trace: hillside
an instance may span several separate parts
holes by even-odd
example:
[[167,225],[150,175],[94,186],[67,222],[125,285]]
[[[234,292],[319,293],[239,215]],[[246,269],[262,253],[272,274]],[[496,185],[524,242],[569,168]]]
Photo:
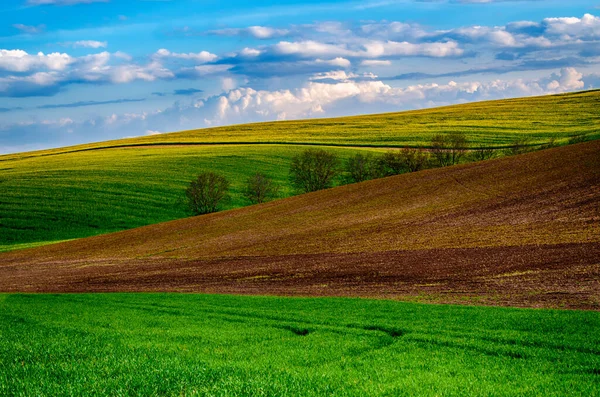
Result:
[[501,148],[508,146],[519,137],[530,138],[533,144],[544,143],[555,137],[562,144],[570,137],[584,134],[587,139],[600,138],[600,90],[580,93],[485,102],[398,113],[329,119],[263,123],[223,127],[104,142],[58,149],[0,156],[0,252],[20,248],[119,231],[181,218],[188,216],[182,203],[183,191],[191,179],[202,170],[218,170],[232,181],[232,200],[227,204],[226,209],[238,208],[250,204],[240,195],[245,179],[255,171],[265,172],[281,186],[282,198],[292,194],[288,181],[288,170],[291,157],[305,148],[302,144],[325,145],[344,159],[358,151],[381,151],[388,147],[413,146],[426,147],[434,133],[464,132],[472,143]]
[[184,291],[300,295],[337,295],[416,298],[431,301],[455,302],[475,300],[482,303],[553,307],[600,308],[600,140],[522,155],[426,171],[345,186],[251,207],[155,225],[118,233],[0,255],[0,291]]

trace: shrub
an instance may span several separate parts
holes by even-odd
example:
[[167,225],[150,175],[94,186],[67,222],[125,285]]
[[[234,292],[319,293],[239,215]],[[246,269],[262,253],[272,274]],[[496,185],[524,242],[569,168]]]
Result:
[[429,161],[429,153],[423,150],[412,148],[403,148],[400,153],[405,169],[409,172],[414,172],[419,171],[423,169],[428,165]]
[[308,149],[293,157],[290,167],[290,179],[294,187],[299,191],[307,193],[331,187],[335,178],[339,175],[339,159],[335,154],[322,149]]
[[277,197],[279,191],[279,187],[263,173],[258,172],[247,179],[243,195],[254,204],[259,204],[273,199]]
[[397,151],[391,150],[378,157],[375,164],[376,172],[377,177],[384,177],[396,175],[403,173],[405,169],[404,159],[400,151],[396,150]]
[[190,184],[185,193],[188,203],[189,208],[194,215],[199,215],[217,212],[221,203],[229,198],[228,191],[230,184],[228,180],[222,175],[211,172],[203,172],[194,180]]
[[447,166],[459,163],[466,153],[468,149],[468,142],[465,135],[461,133],[450,133],[452,134],[444,135],[438,134],[433,137],[431,143],[431,153],[440,167]]
[[348,174],[348,179],[350,183],[356,183],[376,178],[377,176],[375,160],[372,154],[367,154],[358,153],[349,158],[346,164],[346,170]]

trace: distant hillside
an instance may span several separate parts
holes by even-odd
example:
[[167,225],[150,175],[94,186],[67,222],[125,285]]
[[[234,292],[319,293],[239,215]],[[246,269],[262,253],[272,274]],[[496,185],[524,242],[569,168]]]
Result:
[[600,90],[570,94],[485,102],[407,112],[341,118],[252,124],[190,131],[91,144],[59,149],[0,156],[0,251],[108,233],[181,218],[188,216],[182,203],[183,191],[192,178],[204,169],[219,171],[232,181],[232,199],[225,208],[238,208],[249,204],[241,194],[245,179],[256,170],[266,173],[280,185],[282,196],[287,197],[293,194],[288,182],[288,168],[292,157],[306,147],[301,145],[326,145],[344,159],[358,151],[381,151],[388,147],[414,146],[426,147],[435,133],[464,132],[473,144],[481,144],[499,148],[509,146],[520,137],[530,138],[533,144],[544,143],[555,137],[560,145],[573,136],[585,135],[586,139],[600,138]]
[[600,140],[527,154],[421,172],[345,186],[251,207],[160,224],[108,235],[0,255],[0,291],[185,291],[400,297],[418,297],[425,300],[458,302],[463,301],[534,306],[600,308]]

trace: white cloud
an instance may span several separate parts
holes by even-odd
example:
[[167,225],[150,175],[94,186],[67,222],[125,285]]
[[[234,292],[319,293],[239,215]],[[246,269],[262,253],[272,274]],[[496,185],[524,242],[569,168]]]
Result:
[[221,79],[221,86],[222,90],[227,91],[229,91],[237,87],[237,82],[235,79],[228,77],[226,77]]
[[40,52],[36,55],[31,55],[24,51],[20,50],[8,50],[2,49],[0,52],[0,69],[6,70],[12,72],[26,72],[38,68],[43,68],[51,70],[64,70],[67,66],[75,61],[72,57],[65,53],[53,53],[45,55],[44,53]]
[[411,56],[444,57],[453,57],[462,55],[464,51],[460,49],[458,43],[454,41],[449,41],[433,43],[417,43],[371,40],[355,48],[351,48],[345,44],[331,44],[308,40],[309,41],[293,42],[283,41],[272,46],[270,50],[275,53],[281,55],[292,55],[304,58],[331,56],[336,57],[373,58],[388,57]]
[[317,64],[321,64],[328,65],[334,67],[348,68],[351,66],[351,62],[347,59],[340,57],[339,57],[332,59],[328,60],[316,59],[315,62]]
[[107,43],[106,41],[100,42],[101,41],[87,40],[80,40],[82,41],[77,41],[73,43],[72,42],[73,47],[78,48],[78,47],[87,48],[95,48],[93,49],[101,48],[105,48],[107,47]]
[[204,63],[211,62],[217,59],[216,55],[206,51],[202,51],[198,53],[173,53],[166,49],[160,49],[153,55],[157,58],[175,58],[187,60],[191,60],[200,63]]
[[[301,88],[271,91],[248,88],[238,88],[227,93],[198,101],[202,104],[192,109],[178,108],[177,112],[183,112],[188,120],[208,120],[210,125],[228,124],[254,121],[318,117],[346,114],[364,113],[369,110],[378,112],[443,105],[470,101],[565,92],[582,88],[583,75],[572,68],[564,68],[559,74],[536,80],[497,80],[489,82],[472,81],[459,83],[451,81],[445,84],[433,83],[414,85],[403,88],[396,88],[377,80],[367,81],[354,81],[355,74],[339,71],[319,74]],[[322,84],[321,80],[334,81]]]
[[545,28],[545,32],[549,35],[557,36],[566,40],[570,39],[572,40],[581,39],[586,41],[600,39],[600,18],[590,14],[586,14],[581,18],[572,17],[562,18],[547,18],[543,20],[541,25]]
[[552,81],[548,83],[546,87],[550,91],[560,92],[565,91],[569,91],[580,90],[584,88],[585,84],[583,80],[583,74],[578,72],[575,68],[563,68],[560,73],[560,75],[553,74],[551,77]]

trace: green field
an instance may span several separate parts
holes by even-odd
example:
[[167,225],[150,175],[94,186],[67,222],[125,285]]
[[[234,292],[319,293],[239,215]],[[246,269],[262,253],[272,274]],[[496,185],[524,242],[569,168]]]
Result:
[[[127,148],[71,153],[54,156],[31,157],[18,161],[0,162],[0,190],[0,251],[19,248],[19,244],[29,244],[64,240],[112,232],[189,216],[183,198],[183,192],[191,180],[202,170],[218,170],[232,182],[230,201],[224,205],[224,209],[235,208],[251,204],[241,194],[246,179],[256,171],[265,172],[282,187],[280,194],[283,198],[294,194],[288,182],[288,168],[293,155],[303,150],[306,146],[248,145],[228,145],[167,148]],[[330,148],[343,159],[356,152],[374,149],[358,149]]]
[[290,396],[334,395],[339,396],[447,396],[480,395],[591,396],[600,394],[600,313],[521,309],[446,306],[354,299],[314,299],[165,294],[94,294],[90,295],[0,295],[0,395],[31,396],[57,395]]
[[586,140],[600,138],[600,117],[597,111],[600,100],[600,90],[564,95],[485,102],[399,113],[330,119],[264,123],[215,128],[90,144],[67,148],[0,156],[0,252],[54,242],[107,233],[176,219],[188,216],[183,201],[183,191],[200,170],[215,170],[224,174],[232,181],[232,200],[223,207],[229,209],[250,204],[240,194],[246,177],[257,171],[265,172],[280,185],[282,198],[293,194],[287,178],[291,156],[306,148],[305,144],[322,145],[345,158],[356,152],[406,146],[426,147],[435,133],[464,132],[473,145],[486,145],[501,150],[523,137],[529,138],[532,145],[545,143],[555,137],[558,144],[566,144],[571,137],[584,135]]

